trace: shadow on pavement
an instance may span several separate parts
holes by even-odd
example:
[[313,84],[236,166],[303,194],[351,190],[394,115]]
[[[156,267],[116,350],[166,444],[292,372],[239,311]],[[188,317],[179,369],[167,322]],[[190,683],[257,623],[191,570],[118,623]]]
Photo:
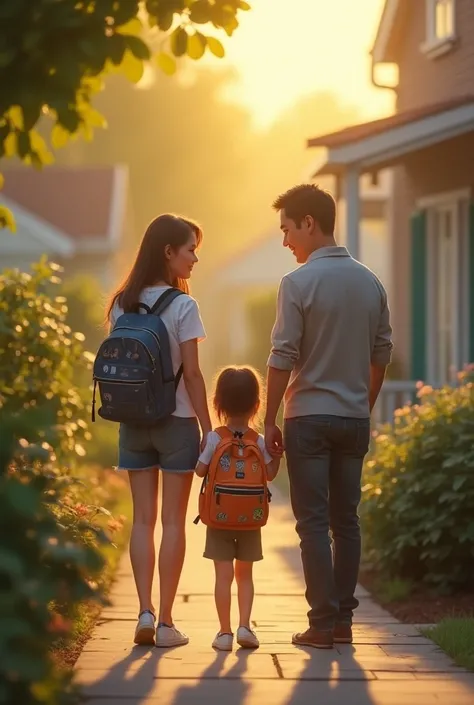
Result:
[[[252,655],[251,651],[239,649],[235,652],[216,652],[215,659],[201,674],[197,684],[191,685],[181,685],[170,705],[221,705],[244,705],[252,683],[245,680],[245,674],[247,670],[247,658]],[[226,661],[233,656],[237,658],[234,665],[224,673]],[[232,687],[228,688],[225,683],[232,679]]]

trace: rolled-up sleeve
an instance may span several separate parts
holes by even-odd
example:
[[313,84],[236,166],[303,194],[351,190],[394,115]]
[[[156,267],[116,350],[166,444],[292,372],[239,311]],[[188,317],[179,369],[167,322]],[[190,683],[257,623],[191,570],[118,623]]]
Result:
[[301,340],[303,332],[303,311],[301,297],[297,286],[286,276],[281,280],[277,300],[277,314],[271,337],[272,347],[267,365],[276,369],[292,371],[299,357]]
[[392,328],[390,322],[390,312],[386,293],[383,289],[382,294],[381,311],[371,358],[371,363],[376,366],[386,366],[390,364],[393,349],[392,334]]

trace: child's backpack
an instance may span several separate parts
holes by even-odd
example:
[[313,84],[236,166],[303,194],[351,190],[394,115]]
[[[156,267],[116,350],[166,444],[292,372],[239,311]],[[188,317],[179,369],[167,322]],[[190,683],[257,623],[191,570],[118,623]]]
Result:
[[168,332],[160,316],[176,297],[182,294],[181,290],[170,288],[163,293],[151,308],[141,302],[137,307],[146,310],[147,315],[137,313],[123,313],[117,320],[112,331],[100,346],[93,367],[93,376],[94,388],[92,406],[92,421],[95,421],[95,406],[96,386],[98,386],[102,405],[97,412],[103,419],[139,426],[153,425],[171,415],[176,410],[176,390],[182,374],[182,365],[175,378],[173,369]]
[[216,529],[250,530],[264,526],[267,522],[269,510],[270,493],[267,487],[266,465],[261,451],[258,445],[258,434],[250,429],[244,434],[235,434],[225,426],[215,430],[221,439],[213,455],[208,472],[203,481],[199,498],[199,519],[208,526]]

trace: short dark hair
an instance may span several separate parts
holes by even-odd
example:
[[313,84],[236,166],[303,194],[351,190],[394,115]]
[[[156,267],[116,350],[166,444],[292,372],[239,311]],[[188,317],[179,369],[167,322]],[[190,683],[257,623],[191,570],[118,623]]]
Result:
[[261,387],[260,379],[258,373],[250,367],[241,367],[233,366],[225,368],[221,371],[217,378],[213,402],[215,410],[220,421],[224,421],[227,417],[246,415],[253,416],[257,414],[260,405]]
[[286,216],[295,222],[298,228],[306,216],[311,216],[319,225],[322,231],[326,235],[334,235],[336,212],[336,204],[334,199],[330,193],[316,185],[312,184],[302,184],[294,187],[279,196],[273,203],[273,208],[277,211],[285,210]]

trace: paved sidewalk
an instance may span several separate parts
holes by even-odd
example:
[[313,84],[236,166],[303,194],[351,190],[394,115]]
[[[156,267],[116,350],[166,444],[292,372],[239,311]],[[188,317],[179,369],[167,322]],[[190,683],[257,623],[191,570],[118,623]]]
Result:
[[373,602],[361,587],[357,593],[361,603],[356,615],[355,645],[340,645],[329,651],[296,648],[291,645],[291,634],[305,627],[306,607],[297,540],[290,511],[283,499],[274,499],[269,525],[264,530],[265,560],[256,565],[256,597],[254,609],[254,625],[262,643],[257,652],[237,650],[229,654],[215,653],[210,646],[218,627],[213,602],[213,569],[211,563],[202,558],[204,527],[193,525],[197,495],[197,481],[188,516],[188,552],[175,609],[175,623],[190,635],[189,646],[165,651],[154,648],[134,647],[132,642],[137,610],[133,581],[128,556],[124,557],[112,598],[114,603],[102,613],[101,619],[77,664],[79,678],[91,705],[289,705],[428,705],[434,703],[452,705],[472,705],[474,701],[474,676],[458,668],[413,626],[401,624]]

